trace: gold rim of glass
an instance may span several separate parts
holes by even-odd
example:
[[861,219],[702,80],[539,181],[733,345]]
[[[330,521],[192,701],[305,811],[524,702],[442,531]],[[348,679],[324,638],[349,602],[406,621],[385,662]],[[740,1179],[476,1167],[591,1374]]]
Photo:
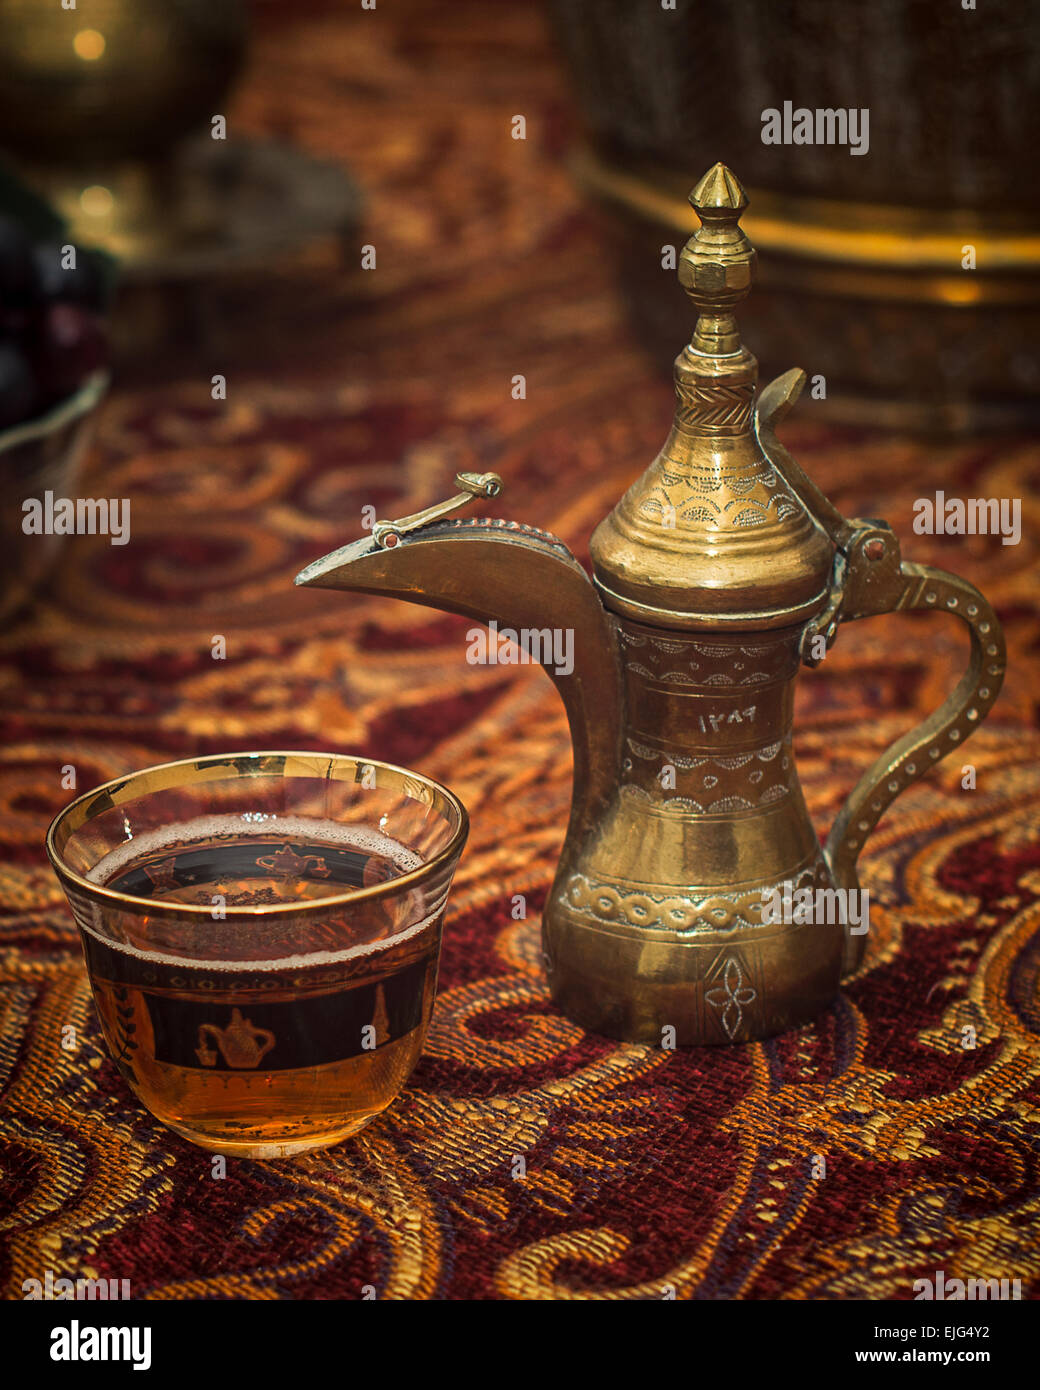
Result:
[[[64,843],[98,812],[136,800],[146,794],[189,784],[178,772],[187,768],[203,774],[201,781],[218,780],[216,773],[226,767],[246,781],[249,775],[311,776],[332,781],[360,780],[356,777],[337,776],[332,772],[372,767],[391,773],[400,791],[441,811],[451,810],[457,820],[446,846],[419,866],[385,882],[325,897],[249,908],[226,907],[222,921],[246,921],[321,909],[392,896],[424,881],[462,851],[469,832],[469,816],[461,800],[444,785],[426,776],[374,758],[308,752],[248,751],[177,760],[152,766],[102,784],[74,799],[55,816],[48,829],[45,842],[47,854],[60,882],[72,884],[88,897],[101,902],[139,909],[152,916],[212,918],[212,909],[204,904],[162,902],[112,889],[84,877],[63,860]],[[232,766],[256,762],[254,772]],[[66,835],[61,849],[56,840],[62,831]]]

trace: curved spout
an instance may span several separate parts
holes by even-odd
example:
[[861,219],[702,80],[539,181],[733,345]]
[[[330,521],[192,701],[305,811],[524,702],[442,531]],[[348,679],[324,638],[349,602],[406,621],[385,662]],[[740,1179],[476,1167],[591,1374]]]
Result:
[[[577,849],[587,825],[604,810],[616,785],[621,726],[621,683],[616,630],[583,568],[560,540],[544,532],[501,520],[441,521],[404,536],[391,548],[380,547],[370,535],[309,564],[296,578],[297,585],[367,592],[400,598],[524,632],[544,634],[546,629],[561,631],[573,646],[573,660],[562,667],[542,662],[564,701],[573,745],[574,773],[568,844]],[[543,640],[540,644],[548,654],[554,648]]]

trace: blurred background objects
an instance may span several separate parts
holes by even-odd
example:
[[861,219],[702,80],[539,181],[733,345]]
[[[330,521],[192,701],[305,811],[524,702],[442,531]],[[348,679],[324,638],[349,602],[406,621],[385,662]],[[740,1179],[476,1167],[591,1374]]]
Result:
[[[634,0],[549,0],[589,135],[573,162],[581,187],[607,204],[616,221],[618,265],[635,319],[657,352],[682,335],[683,318],[666,278],[655,271],[663,242],[685,240],[697,223],[686,201],[691,175],[721,158],[739,172],[752,200],[745,224],[760,253],[760,282],[745,319],[767,374],[791,359],[827,378],[826,412],[844,419],[950,432],[1040,420],[1040,182],[1024,173],[1034,166],[1040,75],[1040,10],[1029,0],[1009,0],[995,9],[906,0],[843,4],[828,0],[729,0],[719,5],[677,0],[666,10]],[[847,145],[763,144],[763,111],[783,108],[786,99],[796,108],[869,111],[869,147],[853,155]],[[974,269],[963,266],[967,245],[975,249]]]
[[[0,31],[9,37],[0,78],[0,149],[23,180],[51,203],[75,241],[103,247],[120,261],[120,306],[113,325],[116,356],[139,367],[158,352],[167,362],[179,343],[194,353],[226,341],[221,297],[250,276],[274,274],[324,245],[336,250],[356,226],[360,196],[348,173],[335,163],[308,157],[295,142],[252,138],[229,124],[228,105],[246,59],[251,14],[245,0],[76,0],[74,8],[42,7],[31,0],[0,0]],[[255,318],[264,321],[264,299],[256,296]]]

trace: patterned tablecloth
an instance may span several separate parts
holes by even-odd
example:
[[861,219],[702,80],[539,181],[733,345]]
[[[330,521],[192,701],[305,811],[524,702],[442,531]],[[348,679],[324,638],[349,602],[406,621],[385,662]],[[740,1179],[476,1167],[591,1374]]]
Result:
[[[785,427],[785,442],[847,514],[890,518],[909,557],[955,569],[985,590],[1008,627],[1010,674],[993,716],[963,752],[897,801],[863,855],[872,924],[865,967],[816,1024],[766,1044],[671,1053],[587,1035],[552,1009],[540,967],[539,915],[567,819],[571,752],[555,691],[538,669],[466,664],[466,622],[398,602],[293,590],[300,565],[358,534],[361,506],[400,516],[448,495],[456,466],[494,466],[507,480],[501,513],[553,530],[583,556],[589,531],[661,445],[673,404],[666,375],[635,346],[618,302],[602,229],[574,192],[564,162],[571,107],[536,7],[458,3],[359,10],[301,5],[264,19],[232,125],[345,161],[365,187],[377,268],[325,279],[309,320],[260,352],[244,341],[161,382],[121,383],[106,404],[82,493],[133,499],[132,544],[74,538],[47,592],[0,641],[2,724],[0,1285],[10,1299],[43,1273],[129,1278],[136,1297],[358,1298],[369,1284],[384,1298],[655,1298],[909,1298],[919,1276],[1020,1278],[1024,1297],[1040,1289],[1040,736],[1039,450],[1013,437],[937,446],[820,425],[808,400]],[[439,999],[425,1054],[400,1102],[351,1142],[292,1162],[230,1162],[225,1180],[213,1180],[208,1156],[166,1132],[136,1105],[103,1049],[70,916],[42,851],[47,820],[67,801],[59,769],[73,763],[80,788],[156,761],[247,746],[364,751],[447,780],[469,804],[473,826],[446,924]],[[952,622],[884,619],[852,628],[798,691],[797,753],[810,813],[824,834],[861,767],[941,698],[965,656]],[[935,492],[1023,498],[1023,540],[913,536],[912,502]],[[210,375],[227,374],[227,402],[211,399]],[[60,1047],[65,1023],[80,1030],[78,1051]],[[514,114],[527,116],[527,140],[510,138]],[[510,899],[520,892],[532,910],[514,922]],[[211,659],[214,635],[226,637],[227,660]],[[515,373],[527,378],[525,401],[510,394]],[[977,789],[961,786],[970,759]]]

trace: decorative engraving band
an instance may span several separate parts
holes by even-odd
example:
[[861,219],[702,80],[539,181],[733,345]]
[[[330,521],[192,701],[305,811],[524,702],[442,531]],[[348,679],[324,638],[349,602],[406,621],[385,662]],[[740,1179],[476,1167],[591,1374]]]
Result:
[[789,639],[765,643],[734,642],[730,644],[670,636],[665,638],[634,630],[623,624],[619,629],[625,671],[662,685],[691,688],[741,688],[778,682],[796,675],[799,665],[797,643]]
[[[726,755],[712,755],[696,752],[684,754],[653,747],[629,736],[625,744],[632,756],[623,759],[622,774],[633,774],[635,759],[648,766],[638,769],[632,780],[623,780],[620,790],[621,796],[650,810],[683,815],[704,815],[759,810],[777,803],[790,796],[791,738],[788,734],[783,740],[775,741],[753,750]],[[677,791],[675,795],[667,795],[661,778],[665,768],[673,770],[668,789]],[[774,780],[763,786],[767,772]]]
[[760,467],[728,474],[715,471],[692,472],[667,457],[639,505],[639,513],[648,520],[684,529],[681,522],[696,530],[706,524],[711,531],[763,526],[773,520],[782,523],[804,514],[800,504],[782,483],[780,474],[764,460]]
[[676,382],[676,393],[679,403],[676,412],[676,422],[690,431],[704,428],[726,432],[740,433],[746,429],[750,420],[754,403],[755,385],[753,380],[736,386],[728,386],[717,382],[692,386]]
[[822,854],[816,861],[788,879],[762,885],[751,891],[740,893],[701,893],[678,890],[670,894],[661,894],[623,880],[605,881],[574,872],[564,885],[562,901],[572,912],[597,923],[692,933],[760,927],[763,893],[783,890],[786,882],[793,890],[831,884]]
[[693,798],[681,796],[658,798],[639,786],[627,783],[621,786],[621,796],[656,810],[689,815],[704,815],[752,810],[758,810],[777,803],[789,796],[789,787],[784,784],[774,784],[753,800],[740,796],[728,796],[706,803],[702,803]]

